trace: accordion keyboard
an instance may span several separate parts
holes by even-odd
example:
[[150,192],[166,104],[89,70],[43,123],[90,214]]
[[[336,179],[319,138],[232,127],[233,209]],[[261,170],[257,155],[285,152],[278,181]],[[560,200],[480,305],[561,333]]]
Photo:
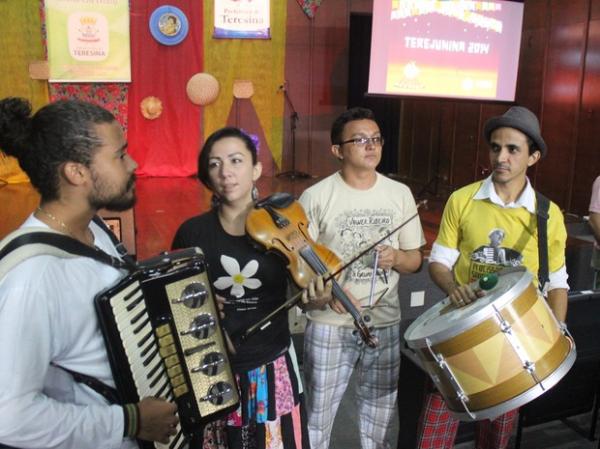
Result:
[[[134,382],[137,395],[140,399],[146,397],[158,397],[174,402],[174,397],[170,386],[170,382],[158,349],[157,339],[149,317],[143,297],[141,286],[139,282],[135,282],[110,299],[116,326],[119,331]],[[181,426],[179,423],[176,428],[177,434],[173,436],[168,444],[153,443],[156,449],[173,449],[181,447],[185,440]]]

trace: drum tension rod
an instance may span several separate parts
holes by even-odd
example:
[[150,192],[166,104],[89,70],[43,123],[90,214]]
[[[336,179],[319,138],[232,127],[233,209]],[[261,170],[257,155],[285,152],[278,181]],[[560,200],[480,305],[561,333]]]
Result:
[[527,355],[522,346],[518,337],[513,333],[511,324],[505,319],[495,305],[492,305],[495,315],[496,320],[500,328],[519,359],[523,367],[531,376],[536,384],[538,384],[544,391],[545,389],[541,381],[536,374],[535,369],[535,363],[528,359]]
[[[424,338],[428,349],[431,355],[447,378],[451,384],[456,393],[456,397],[461,403],[465,411],[470,417],[471,419],[475,420],[476,416],[471,412],[466,403],[469,401],[469,397],[465,393],[449,365],[445,360],[442,354],[438,354],[433,351],[431,342],[429,338]],[[440,382],[438,376],[431,376],[436,384]]]

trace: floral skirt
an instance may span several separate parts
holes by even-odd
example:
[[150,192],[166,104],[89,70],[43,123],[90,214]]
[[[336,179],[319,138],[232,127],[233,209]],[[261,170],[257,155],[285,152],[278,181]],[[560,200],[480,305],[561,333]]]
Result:
[[[236,376],[241,399],[239,407],[224,419],[209,424],[205,427],[202,449],[310,449],[309,444],[302,388],[295,351],[292,344],[286,352],[271,362]],[[193,445],[190,449],[197,449]]]

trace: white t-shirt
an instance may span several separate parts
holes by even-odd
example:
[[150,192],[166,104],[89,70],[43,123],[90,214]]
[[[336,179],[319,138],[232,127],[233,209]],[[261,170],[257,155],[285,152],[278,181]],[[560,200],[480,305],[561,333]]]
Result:
[[[82,257],[64,258],[47,255],[30,257],[14,267],[0,282],[0,443],[21,448],[59,448],[63,449],[136,448],[137,444],[133,440],[123,439],[124,423],[122,406],[109,406],[104,398],[88,387],[74,381],[70,374],[50,364],[56,364],[71,370],[94,377],[109,385],[114,386],[104,341],[97,320],[93,299],[98,292],[116,283],[123,275],[119,270],[91,259]],[[119,256],[107,234],[92,222],[90,226],[95,238],[95,245],[111,255]],[[47,226],[31,215],[21,227]]]
[[[410,189],[405,185],[378,174],[375,184],[369,189],[361,190],[350,187],[337,172],[309,188],[301,196],[299,200],[304,208],[310,223],[309,230],[313,239],[333,251],[343,262],[348,261],[402,223],[417,212],[415,202]],[[341,286],[348,289],[362,303],[364,315],[369,315],[368,325],[379,327],[391,325],[400,321],[400,307],[398,297],[398,287],[399,275],[395,270],[378,270],[373,283],[373,273],[374,252],[370,251],[343,271],[338,281]],[[418,215],[399,230],[381,243],[403,250],[412,250],[420,248],[425,242]],[[332,325],[353,327],[353,320],[350,314],[339,315],[328,307],[324,310],[312,310],[307,313],[309,319]],[[372,299],[370,293],[374,282]]]

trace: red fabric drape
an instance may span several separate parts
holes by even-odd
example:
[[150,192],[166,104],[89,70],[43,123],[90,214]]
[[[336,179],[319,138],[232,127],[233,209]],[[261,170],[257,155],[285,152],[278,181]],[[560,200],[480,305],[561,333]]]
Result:
[[[190,76],[202,71],[203,55],[203,2],[198,0],[131,0],[131,30],[132,82],[129,89],[128,100],[128,132],[129,152],[139,165],[137,176],[190,176],[196,172],[196,163],[200,140],[201,113],[200,107],[190,102],[186,93],[186,86]],[[149,19],[154,10],[163,5],[175,6],[183,11],[187,18],[190,27],[187,36],[180,44],[170,46],[162,45],[152,37],[149,27]],[[143,117],[140,111],[140,103],[147,96],[156,96],[162,101],[163,109],[162,114],[158,119],[150,120]]]

